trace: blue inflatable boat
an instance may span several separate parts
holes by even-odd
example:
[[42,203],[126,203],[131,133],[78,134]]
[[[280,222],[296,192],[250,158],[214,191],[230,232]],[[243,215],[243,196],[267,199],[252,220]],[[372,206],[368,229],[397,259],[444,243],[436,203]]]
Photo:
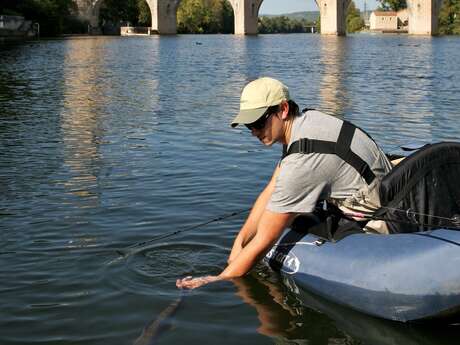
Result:
[[299,288],[309,291],[335,302],[376,317],[405,322],[411,321],[450,322],[460,314],[460,231],[439,229],[431,231],[387,235],[369,234],[352,234],[336,242],[326,241],[312,234],[297,232],[293,230],[287,231],[278,243],[270,250],[265,259],[274,269],[291,278]]

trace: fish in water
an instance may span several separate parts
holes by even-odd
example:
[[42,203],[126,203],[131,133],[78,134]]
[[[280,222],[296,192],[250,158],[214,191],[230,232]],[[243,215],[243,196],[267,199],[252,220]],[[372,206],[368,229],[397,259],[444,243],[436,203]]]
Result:
[[132,345],[152,345],[157,344],[159,338],[162,334],[170,329],[172,325],[172,318],[179,308],[183,302],[185,293],[182,290],[180,296],[167,307],[151,322],[145,326],[142,333],[135,341]]

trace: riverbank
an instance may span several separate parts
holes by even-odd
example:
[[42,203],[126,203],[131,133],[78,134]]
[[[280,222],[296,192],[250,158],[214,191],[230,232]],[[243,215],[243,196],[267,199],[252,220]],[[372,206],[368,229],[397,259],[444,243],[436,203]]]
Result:
[[23,17],[19,16],[0,15],[0,42],[5,42],[25,40],[39,36],[39,28],[38,24],[33,24],[32,21],[27,20]]

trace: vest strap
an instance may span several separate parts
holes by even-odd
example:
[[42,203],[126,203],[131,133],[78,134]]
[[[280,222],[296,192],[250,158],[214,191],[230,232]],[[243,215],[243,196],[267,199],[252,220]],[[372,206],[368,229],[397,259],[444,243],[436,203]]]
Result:
[[351,143],[357,127],[347,121],[343,121],[339,136],[337,142],[328,141],[304,138],[298,140],[292,143],[283,155],[283,159],[287,156],[294,153],[308,154],[312,153],[329,154],[335,154],[355,169],[364,179],[369,186],[375,180],[375,175],[365,161],[351,150]]

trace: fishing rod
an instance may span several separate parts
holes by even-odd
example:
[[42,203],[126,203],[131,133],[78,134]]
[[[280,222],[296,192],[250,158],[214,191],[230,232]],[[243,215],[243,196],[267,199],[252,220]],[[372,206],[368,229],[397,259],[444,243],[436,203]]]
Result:
[[148,240],[134,244],[125,248],[116,250],[117,253],[124,257],[135,254],[147,248],[147,246],[155,242],[177,235],[181,233],[188,232],[215,222],[221,221],[238,215],[246,213],[250,211],[250,209],[242,209],[244,210],[235,211],[231,213],[223,215],[217,217],[202,223],[191,226],[178,230],[161,235],[160,235]]

